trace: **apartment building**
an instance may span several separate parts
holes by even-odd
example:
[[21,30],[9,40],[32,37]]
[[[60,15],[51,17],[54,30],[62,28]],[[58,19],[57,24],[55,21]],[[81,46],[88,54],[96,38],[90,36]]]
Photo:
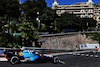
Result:
[[95,19],[98,23],[96,24],[100,24],[100,7],[98,7],[94,6],[94,2],[91,0],[86,1],[88,2],[83,2],[72,5],[58,5],[60,4],[56,1],[58,0],[55,0],[53,4],[52,5],[52,9],[56,9],[56,13],[60,16],[62,14],[66,12],[74,14],[82,18],[86,17]]

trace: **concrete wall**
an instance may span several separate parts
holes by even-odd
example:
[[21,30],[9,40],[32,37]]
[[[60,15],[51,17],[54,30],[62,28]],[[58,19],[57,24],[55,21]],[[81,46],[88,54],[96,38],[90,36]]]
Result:
[[66,50],[71,49],[79,49],[79,44],[83,44],[88,43],[92,44],[93,43],[99,43],[96,41],[94,41],[88,38],[87,39],[85,35],[78,34],[73,35],[60,36],[46,37],[40,37],[40,39],[38,39],[46,42],[43,42],[41,47],[44,48],[46,48],[50,49],[48,48],[53,49],[68,49]]

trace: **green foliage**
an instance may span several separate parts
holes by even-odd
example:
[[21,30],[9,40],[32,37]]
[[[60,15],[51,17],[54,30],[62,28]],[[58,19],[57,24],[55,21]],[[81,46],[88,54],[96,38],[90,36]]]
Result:
[[14,35],[6,34],[1,34],[0,37],[0,46],[3,47],[20,47],[21,46],[21,42],[19,38],[12,36]]
[[[0,26],[0,30],[4,29],[8,29],[8,27],[11,31],[11,33],[17,33],[17,32],[22,34],[21,36],[24,40],[26,46],[26,44],[28,45],[32,44],[33,41],[37,41],[39,37],[37,34],[37,29],[38,25],[37,24],[36,17],[38,16],[37,13],[38,11],[41,15],[42,14],[42,10],[47,7],[46,4],[45,0],[28,0],[24,2],[24,3],[20,5],[18,1],[19,0],[2,0],[4,1],[0,1],[0,23],[2,23],[4,20],[4,24],[2,24]],[[15,40],[17,39],[11,35],[8,35],[4,34],[4,35],[0,37],[1,38],[0,40],[0,44],[1,46],[14,47],[20,47],[19,42],[20,41],[18,41],[20,38],[17,38],[18,40]],[[45,25],[44,23],[41,25],[42,29],[45,29]],[[9,20],[10,17],[10,23],[7,23]],[[21,10],[23,13],[24,14],[21,14]],[[10,40],[9,39],[9,38],[13,40],[12,41]]]
[[0,32],[4,31],[3,30],[2,28],[3,24],[2,21],[3,17],[0,17]]
[[62,14],[57,20],[56,19],[57,25],[61,31],[64,29],[75,29],[79,30],[81,26],[80,23],[80,18],[79,17],[75,17],[77,16],[72,14],[66,13]]
[[83,30],[86,30],[87,28],[87,22],[88,24],[88,28],[89,28],[93,29],[91,28],[96,27],[96,25],[97,21],[92,18],[81,18],[81,25]]
[[10,23],[7,23],[1,26],[2,29],[7,29],[8,27],[11,31],[11,33],[15,33],[16,30],[17,32],[18,27],[18,23],[17,19],[16,19],[12,17],[10,17]]
[[[75,16],[77,15],[66,13],[63,14],[57,19],[56,20],[58,28],[62,31],[64,29],[74,29],[78,31],[86,30],[87,28],[88,27],[96,27],[96,25],[97,21],[96,21],[92,18],[82,18]],[[88,22],[88,26],[87,25]]]
[[48,31],[45,24],[41,23],[41,28],[38,30],[41,32],[47,32]]
[[55,18],[55,11],[48,7],[46,9],[45,7],[42,11],[42,14],[40,16],[41,23],[45,24],[45,27],[49,32],[53,30],[52,28],[52,30],[50,29],[54,26],[52,24]]
[[[20,5],[18,1],[19,0],[0,0],[0,16],[4,16],[6,13],[8,16],[9,12],[10,12],[10,16],[16,18],[18,18],[20,14],[21,13],[19,9],[20,9]],[[10,8],[10,11],[9,10]]]
[[42,15],[41,13],[40,18],[41,22],[47,25],[48,25],[52,22],[50,21],[53,21],[55,16],[55,11],[48,7],[42,10]]
[[[2,32],[4,28],[9,28],[4,26],[6,25],[10,25],[8,24],[7,23],[10,16],[10,18],[11,22],[16,21],[15,19],[17,19],[18,22],[18,19],[21,13],[20,9],[20,5],[18,0],[0,0],[0,32]],[[15,29],[14,24],[12,29],[11,27],[12,31],[13,30]],[[12,20],[11,18],[16,18],[14,19]],[[3,27],[2,28],[2,26],[3,26]]]
[[94,40],[99,41],[99,45],[100,43],[100,33],[89,33],[91,34],[86,34],[87,37],[89,37]]
[[41,11],[46,7],[46,3],[45,0],[34,0],[32,1],[24,1],[26,2],[22,4],[21,7],[21,8],[24,13],[25,14],[26,14],[28,20],[30,18],[35,20],[37,16],[37,12],[43,13]]
[[18,25],[18,29],[21,33],[21,37],[26,40],[27,43],[25,44],[28,45],[33,44],[29,41],[33,41],[32,42],[38,39],[39,37],[37,34],[37,32],[36,27],[35,29],[32,22],[28,22],[26,23],[21,23]]

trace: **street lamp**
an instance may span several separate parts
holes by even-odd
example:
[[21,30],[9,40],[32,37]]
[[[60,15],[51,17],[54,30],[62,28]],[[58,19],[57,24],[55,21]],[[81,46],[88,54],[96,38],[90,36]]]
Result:
[[40,27],[40,21],[39,16],[39,12],[37,12],[38,17],[36,19],[38,22],[38,30]]
[[39,35],[39,31],[40,25],[39,13],[40,12],[37,12],[38,18],[37,16],[36,20],[38,23],[38,30],[37,35]]

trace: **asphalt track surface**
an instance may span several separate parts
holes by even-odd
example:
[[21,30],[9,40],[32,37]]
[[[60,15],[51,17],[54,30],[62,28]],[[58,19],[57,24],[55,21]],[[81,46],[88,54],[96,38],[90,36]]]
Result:
[[31,63],[33,62],[29,63],[22,63],[14,65],[12,65],[8,62],[0,62],[0,67],[100,67],[100,53],[96,53],[90,52],[88,53],[81,53],[69,54],[58,56],[60,59],[65,61],[67,63],[65,64],[54,64],[49,62],[47,63]]

